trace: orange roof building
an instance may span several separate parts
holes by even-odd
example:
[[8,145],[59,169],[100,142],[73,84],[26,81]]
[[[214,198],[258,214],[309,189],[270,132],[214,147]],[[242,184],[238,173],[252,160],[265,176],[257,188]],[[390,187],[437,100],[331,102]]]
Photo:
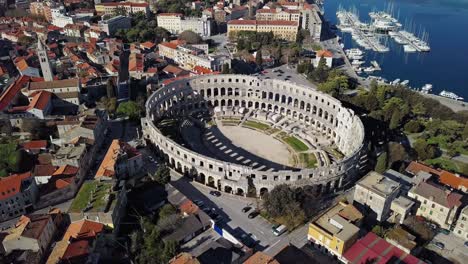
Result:
[[243,264],[280,264],[279,262],[272,257],[260,251],[258,251],[247,259]]
[[128,144],[117,139],[112,141],[112,142],[101,164],[96,173],[95,178],[100,180],[113,179],[124,175],[128,176],[132,176],[139,172],[143,166],[142,154]]
[[63,262],[67,262],[69,260],[75,260],[85,258],[89,255],[90,249],[90,243],[95,239],[97,235],[104,231],[104,225],[100,223],[92,221],[86,220],[79,220],[81,221],[74,222],[70,224],[64,236],[61,241],[57,242],[47,260],[46,264],[55,264]]
[[3,212],[0,216],[0,222],[8,220],[24,214],[28,208],[33,205],[37,197],[38,193],[37,185],[32,176],[31,172],[26,172],[28,173],[16,174],[6,177],[0,179],[0,206]]

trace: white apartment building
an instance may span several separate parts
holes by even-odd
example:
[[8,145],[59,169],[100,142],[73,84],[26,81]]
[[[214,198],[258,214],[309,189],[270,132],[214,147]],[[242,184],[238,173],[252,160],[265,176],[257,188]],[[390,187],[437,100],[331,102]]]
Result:
[[204,16],[200,18],[194,17],[184,18],[182,14],[178,13],[162,13],[157,15],[157,22],[158,26],[164,28],[173,34],[178,34],[186,30],[190,30],[202,36],[202,37],[206,37],[211,36],[211,21],[208,17]]
[[221,71],[224,64],[227,63],[230,67],[230,58],[223,56],[213,56],[207,55],[205,50],[196,47],[192,45],[187,45],[176,42],[166,42],[158,45],[159,49],[159,54],[164,57],[172,60],[178,64],[183,68],[187,70],[193,70],[197,66],[205,68],[214,71]]
[[453,233],[457,236],[465,240],[466,241],[468,241],[468,206],[465,206],[461,212],[459,217],[456,223],[455,229],[454,229]]
[[114,14],[116,9],[118,8],[122,8],[126,11],[127,15],[137,13],[143,13],[148,16],[149,14],[149,4],[144,2],[140,3],[134,2],[107,2],[109,3],[104,3],[96,4],[95,7],[96,12],[101,15],[103,14],[106,15],[112,15]]
[[408,196],[420,202],[416,215],[421,216],[437,224],[443,228],[450,228],[455,222],[455,218],[459,209],[462,204],[461,200],[463,196],[445,189],[441,186],[439,186],[434,183],[430,183],[422,181],[408,192]]
[[294,21],[299,22],[301,13],[299,10],[294,10],[284,9],[277,7],[279,8],[273,9],[265,8],[257,10],[256,15],[256,20],[264,20],[266,21],[277,20]]
[[312,37],[314,41],[320,41],[322,29],[322,20],[317,7],[313,5],[311,6],[305,7],[302,11],[302,28],[309,31],[311,37]]
[[369,207],[372,211],[376,213],[378,221],[385,221],[388,217],[390,212],[391,206],[392,201],[398,196],[400,188],[400,184],[399,183],[388,178],[381,174],[374,171],[371,171],[359,181],[356,185],[354,195],[354,201],[361,204]]
[[127,29],[131,28],[131,20],[129,17],[121,16],[117,16],[106,20],[102,20],[98,22],[98,25],[101,31],[106,33],[108,36],[112,36],[120,29]]

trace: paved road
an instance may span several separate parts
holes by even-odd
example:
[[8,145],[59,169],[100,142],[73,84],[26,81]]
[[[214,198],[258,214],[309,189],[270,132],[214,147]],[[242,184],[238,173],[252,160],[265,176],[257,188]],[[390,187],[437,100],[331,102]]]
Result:
[[276,67],[274,68],[265,69],[266,73],[262,74],[254,74],[257,75],[262,79],[268,78],[269,79],[277,79],[289,81],[293,83],[309,87],[313,89],[317,89],[316,85],[307,80],[303,75],[297,73],[296,68],[289,67],[287,64]]
[[212,188],[196,183],[191,182],[187,179],[174,172],[173,171],[171,184],[182,193],[192,200],[200,200],[204,202],[206,206],[214,208],[223,218],[225,228],[232,233],[240,235],[245,234],[249,235],[258,242],[256,249],[261,250],[266,250],[267,254],[276,254],[285,246],[290,242],[301,248],[307,241],[307,224],[295,230],[290,234],[285,233],[277,238],[272,232],[272,224],[259,215],[253,219],[248,219],[248,213],[243,213],[242,208],[246,206],[258,207],[259,201],[256,199],[237,196],[224,193],[218,198],[209,194]]
[[[459,263],[466,263],[466,259],[468,259],[468,248],[464,246],[464,240],[456,236],[452,233],[446,235],[442,233],[438,233],[433,239],[430,244],[427,245],[427,248],[435,252],[449,260],[453,261],[457,261]],[[433,244],[436,242],[442,242],[445,246],[443,250],[438,248]]]

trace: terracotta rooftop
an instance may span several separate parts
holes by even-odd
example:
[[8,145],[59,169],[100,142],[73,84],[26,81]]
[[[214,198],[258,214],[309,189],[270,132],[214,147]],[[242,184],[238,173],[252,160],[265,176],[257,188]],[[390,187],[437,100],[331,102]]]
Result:
[[96,5],[111,6],[125,6],[142,7],[148,7],[149,5],[148,3],[144,3],[130,2],[111,2],[107,3],[101,3]]
[[90,250],[90,242],[87,240],[78,240],[80,241],[75,241],[70,243],[67,247],[62,257],[61,258],[62,260],[66,260],[76,258],[84,257],[88,255]]
[[276,20],[268,20],[270,21],[264,20],[231,20],[227,23],[230,25],[263,25],[282,26],[295,26],[297,27],[299,25],[297,21]]
[[101,164],[96,173],[95,178],[106,177],[115,177],[115,166],[118,158],[123,152],[127,153],[129,159],[136,156],[141,155],[139,152],[128,144],[117,139],[114,139],[109,147],[107,152]]
[[33,176],[52,176],[57,169],[58,168],[52,165],[48,164],[46,165],[36,165],[34,168]]
[[169,264],[200,264],[200,263],[195,257],[188,253],[184,253],[186,252],[179,254],[170,261]]
[[326,57],[333,57],[333,53],[331,51],[327,50],[319,50],[318,52],[317,50],[316,56],[317,58]]
[[447,208],[452,208],[456,206],[461,206],[462,203],[461,200],[463,196],[457,193],[451,192],[433,184],[422,181],[410,191],[414,193],[427,199],[430,199],[436,203],[443,206]]
[[186,200],[182,202],[179,206],[179,210],[183,213],[184,213],[188,215],[193,214],[199,211],[199,207],[192,202],[191,200],[187,199]]
[[436,175],[440,175],[441,173],[441,171],[433,168],[427,165],[421,163],[415,162],[417,161],[412,161],[408,166],[406,169],[407,172],[412,174],[415,175],[422,171],[432,174]]
[[74,87],[78,87],[79,85],[79,80],[77,79],[66,79],[64,80],[56,80],[52,81],[36,82],[30,83],[29,88],[29,90],[39,90],[46,89],[61,88]]
[[21,191],[21,185],[23,180],[28,178],[31,177],[31,172],[26,172],[28,173],[16,174],[6,177],[0,179],[0,199],[5,199],[15,195],[16,194]]
[[258,251],[247,259],[243,264],[280,264],[279,262],[272,257],[260,251]]
[[71,239],[69,238],[79,239],[83,239],[92,238],[96,237],[96,235],[102,232],[104,228],[104,225],[100,223],[84,219],[79,221],[71,223],[68,228],[65,234],[64,235],[63,240],[69,241]]
[[30,78],[27,76],[21,76],[12,84],[8,87],[4,93],[0,96],[0,111],[4,110],[6,108],[10,105],[12,101],[15,97],[25,85],[29,82]]
[[47,147],[47,141],[45,140],[31,140],[33,141],[28,141],[21,144],[21,145],[24,149],[31,150],[46,149]]
[[186,72],[185,70],[179,67],[173,65],[169,65],[167,66],[162,70],[165,72],[170,73],[176,75],[180,75],[182,73]]
[[464,176],[454,174],[447,171],[442,171],[439,178],[440,182],[451,187],[455,189],[463,189],[466,191],[468,188],[468,178],[462,177]]
[[29,110],[32,109],[45,110],[50,101],[52,97],[52,93],[51,93],[47,91],[41,91],[37,93],[36,93],[33,98],[29,106]]
[[79,169],[79,168],[74,166],[68,165],[62,165],[64,166],[60,166],[52,175],[54,176],[65,175],[75,175],[78,173]]
[[49,221],[51,221],[52,216],[48,214],[42,214],[38,215],[34,215],[26,216],[29,220],[22,234],[22,236],[31,238],[36,239],[38,239],[42,234],[44,229],[47,225]]

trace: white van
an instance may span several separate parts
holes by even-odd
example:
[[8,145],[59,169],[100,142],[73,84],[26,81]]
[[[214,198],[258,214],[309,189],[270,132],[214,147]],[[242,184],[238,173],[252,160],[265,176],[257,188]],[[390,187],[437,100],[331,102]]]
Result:
[[282,225],[278,227],[274,230],[273,229],[273,234],[276,236],[280,236],[282,234],[287,231],[287,227],[284,225]]

